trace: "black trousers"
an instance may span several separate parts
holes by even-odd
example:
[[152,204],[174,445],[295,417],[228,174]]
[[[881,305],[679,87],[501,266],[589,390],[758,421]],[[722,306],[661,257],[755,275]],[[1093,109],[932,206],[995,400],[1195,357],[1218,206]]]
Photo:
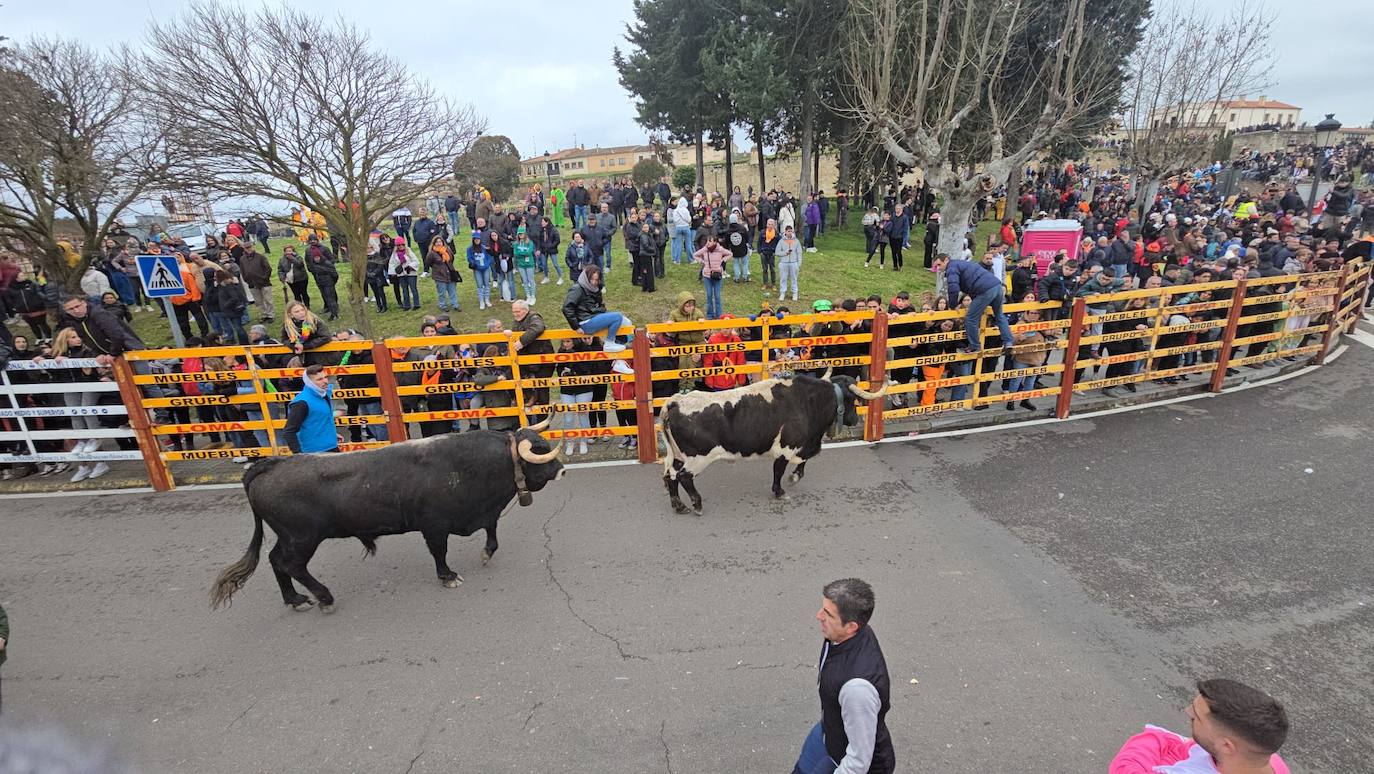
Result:
[[902,269],[903,264],[902,243],[901,239],[894,239],[890,245],[892,252],[894,272]]
[[323,277],[316,275],[316,283],[319,288],[324,306],[327,313],[333,315],[337,315],[339,311],[337,292],[336,291],[337,276],[331,277]]
[[192,337],[189,317],[194,317],[202,337],[206,336],[210,331],[209,321],[201,303],[197,301],[189,301],[183,304],[173,304],[174,314],[179,327],[184,337]]
[[310,298],[308,290],[308,279],[301,279],[299,281],[288,283],[293,299],[302,302],[308,307],[310,304]]

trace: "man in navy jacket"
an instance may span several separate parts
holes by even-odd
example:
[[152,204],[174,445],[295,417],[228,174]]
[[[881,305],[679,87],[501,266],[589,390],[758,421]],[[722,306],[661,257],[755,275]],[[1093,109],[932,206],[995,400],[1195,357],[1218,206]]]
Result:
[[995,275],[980,264],[970,260],[951,260],[947,254],[940,254],[933,264],[937,272],[943,271],[946,279],[950,308],[957,308],[961,294],[968,294],[971,299],[965,320],[966,348],[961,348],[962,352],[976,352],[982,350],[980,328],[984,311],[991,306],[995,322],[1000,332],[1005,349],[1009,350],[1013,337],[1003,310],[1005,288]]

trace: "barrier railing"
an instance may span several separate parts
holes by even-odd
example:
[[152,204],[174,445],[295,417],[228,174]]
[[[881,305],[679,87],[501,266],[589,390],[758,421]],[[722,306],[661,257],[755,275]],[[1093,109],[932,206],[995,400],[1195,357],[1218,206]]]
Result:
[[[1058,302],[1007,304],[1015,344],[1008,356],[989,314],[981,325],[982,352],[962,353],[964,309],[894,314],[860,311],[650,324],[635,331],[631,348],[610,354],[572,329],[545,330],[546,352],[521,350],[520,331],[330,343],[297,357],[284,345],[136,351],[116,362],[115,373],[139,447],[155,488],[172,487],[168,463],[225,458],[252,458],[290,454],[279,434],[306,365],[320,363],[339,381],[333,393],[342,450],[358,450],[476,426],[505,429],[553,418],[545,437],[569,443],[617,436],[637,440],[639,462],[656,460],[656,416],[666,399],[684,389],[721,389],[773,376],[825,371],[854,376],[866,389],[887,382],[889,394],[860,406],[865,440],[881,439],[888,422],[1052,397],[1055,416],[1068,417],[1074,396],[1093,390],[1128,389],[1143,381],[1179,382],[1200,376],[1209,390],[1220,390],[1227,372],[1281,358],[1309,357],[1319,364],[1337,335],[1355,324],[1372,280],[1369,266],[1358,263],[1330,272],[1131,290]],[[212,445],[196,449],[196,439],[207,435]]]
[[[64,359],[58,360],[12,360],[0,374],[0,440],[6,448],[0,455],[0,464],[18,464],[76,462],[82,463],[142,459],[142,452],[135,450],[100,450],[99,445],[106,439],[125,439],[134,437],[134,431],[126,427],[129,413],[123,400],[106,400],[106,396],[118,398],[120,387],[113,379],[111,367],[92,359]],[[89,451],[84,450],[85,441],[96,441],[96,447]],[[66,441],[78,441],[75,447],[67,450]],[[117,426],[109,426],[109,418],[119,418]],[[85,378],[74,378],[79,370]]]

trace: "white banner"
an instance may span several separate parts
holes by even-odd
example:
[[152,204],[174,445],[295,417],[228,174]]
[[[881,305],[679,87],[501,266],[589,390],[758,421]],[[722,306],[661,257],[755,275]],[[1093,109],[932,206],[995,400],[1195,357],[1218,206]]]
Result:
[[76,454],[68,453],[42,453],[31,455],[22,455],[0,454],[0,464],[51,462],[83,462],[129,460],[139,460],[143,458],[139,451],[110,451],[108,452],[96,452]]
[[104,367],[95,359],[86,358],[82,359],[64,359],[60,361],[50,359],[37,362],[30,360],[11,360],[5,369],[9,371],[55,370],[78,368],[93,368]]
[[134,437],[134,432],[130,429],[125,428],[117,429],[84,429],[78,430],[70,428],[56,430],[30,430],[26,432],[0,432],[0,440],[22,440],[31,438],[37,440],[57,440]]
[[127,414],[127,410],[121,405],[100,406],[56,407],[14,409],[10,408],[0,408],[0,418],[27,417],[84,416],[123,416]]

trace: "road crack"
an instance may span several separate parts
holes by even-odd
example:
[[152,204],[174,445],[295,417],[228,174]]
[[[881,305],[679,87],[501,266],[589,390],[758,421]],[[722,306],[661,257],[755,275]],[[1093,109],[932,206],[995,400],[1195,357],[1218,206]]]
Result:
[[540,701],[535,703],[528,713],[522,726],[522,731],[527,730],[533,717],[539,708],[543,706],[544,702]]
[[661,722],[659,738],[663,749],[665,763],[668,774],[673,774],[673,770],[670,749],[665,737],[666,725],[666,719]]
[[232,727],[246,716],[251,709],[256,705],[257,701],[255,700],[232,721],[226,726],[226,730]]
[[573,597],[562,584],[554,571],[554,552],[551,544],[552,536],[549,527],[554,518],[562,512],[571,499],[570,494],[544,523],[542,529],[545,538],[544,545],[546,556],[545,562],[549,580],[563,595],[566,607],[571,615],[590,631],[614,644],[619,655],[624,660],[635,660],[650,661],[647,657],[631,653],[624,646],[614,635],[600,629],[585,618],[575,609]]

